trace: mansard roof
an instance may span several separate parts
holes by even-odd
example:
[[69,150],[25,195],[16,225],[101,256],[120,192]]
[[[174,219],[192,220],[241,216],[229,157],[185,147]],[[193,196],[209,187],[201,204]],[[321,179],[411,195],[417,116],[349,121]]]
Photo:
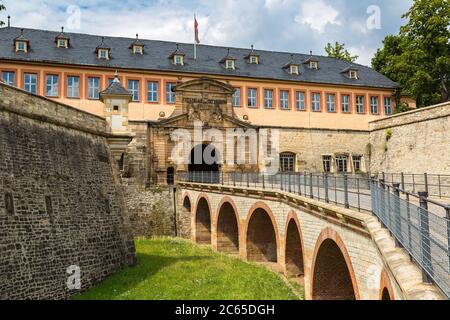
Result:
[[[25,29],[27,37],[33,44],[33,50],[25,56],[16,53],[11,49],[10,44],[20,33],[20,28],[10,27],[0,28],[0,61],[10,60],[84,66],[95,67],[105,67],[115,69],[131,69],[147,71],[180,72],[179,66],[175,66],[167,57],[173,53],[176,43],[164,41],[140,39],[140,43],[146,46],[146,52],[138,57],[130,52],[129,47],[135,38],[104,37],[103,45],[112,51],[110,60],[99,60],[93,53],[102,41],[102,36],[74,33],[64,33],[71,39],[71,47],[67,50],[61,51],[54,47],[54,39],[60,32],[29,29]],[[342,74],[342,70],[356,65],[345,61],[334,58],[322,56],[312,56],[319,61],[320,70],[311,70],[305,65],[299,66],[300,76],[294,80],[283,68],[287,61],[291,61],[291,53],[257,50],[261,60],[258,65],[251,65],[247,63],[239,63],[240,60],[244,61],[250,50],[241,48],[232,48],[233,56],[238,62],[233,76],[247,78],[294,81],[299,82],[386,88],[397,88],[397,84],[371,68],[361,65],[357,65],[359,72],[359,79],[355,81]],[[197,45],[197,60],[193,59],[194,44],[179,44],[179,49],[186,55],[182,72],[187,73],[207,75],[230,75],[220,63],[227,51],[226,47],[203,45]],[[311,54],[294,54],[296,62],[306,61],[311,58]]]

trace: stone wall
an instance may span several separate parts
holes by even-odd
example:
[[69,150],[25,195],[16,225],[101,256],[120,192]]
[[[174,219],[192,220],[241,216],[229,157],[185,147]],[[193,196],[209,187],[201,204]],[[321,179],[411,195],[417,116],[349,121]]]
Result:
[[149,186],[145,187],[138,183],[131,183],[131,180],[124,179],[125,202],[129,213],[133,236],[136,237],[175,236],[176,224],[175,220],[173,187],[165,186]]
[[323,172],[323,163],[322,156],[327,155],[332,156],[332,171],[335,172],[335,159],[336,155],[348,155],[349,172],[354,172],[352,161],[350,161],[352,155],[362,156],[362,171],[366,171],[369,163],[369,158],[367,148],[369,137],[368,131],[342,130],[312,129],[301,129],[294,128],[290,129],[280,129],[280,152],[291,152],[296,154],[296,170],[300,171]]
[[371,172],[388,172],[423,173],[450,174],[450,157],[448,153],[450,149],[450,102],[445,103],[400,114],[381,120],[375,121],[370,123],[370,144],[372,145],[371,168]]
[[81,290],[85,290],[126,265],[134,265],[136,259],[133,240],[129,231],[128,218],[125,211],[116,168],[104,135],[106,123],[103,119],[5,85],[0,85],[0,299],[65,299],[80,291],[68,289],[68,267],[79,266],[81,278]]

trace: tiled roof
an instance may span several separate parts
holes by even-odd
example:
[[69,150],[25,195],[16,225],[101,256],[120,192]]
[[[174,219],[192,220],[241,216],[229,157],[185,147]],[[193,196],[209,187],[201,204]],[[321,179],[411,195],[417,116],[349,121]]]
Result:
[[[293,54],[289,53],[258,50],[259,64],[249,64],[246,58],[252,49],[230,48],[229,55],[236,58],[236,70],[227,70],[220,62],[227,53],[227,48],[223,47],[204,45],[197,45],[197,60],[193,59],[193,44],[179,44],[179,50],[186,55],[183,66],[175,66],[169,58],[177,48],[177,44],[172,42],[138,39],[146,47],[145,54],[133,54],[129,44],[136,40],[132,38],[109,37],[65,32],[64,35],[70,38],[70,47],[63,50],[56,48],[54,44],[55,37],[60,33],[51,31],[28,29],[24,29],[24,37],[30,41],[31,50],[27,53],[16,53],[13,49],[13,40],[20,35],[20,28],[0,28],[0,60],[14,60],[90,66],[107,67],[113,69],[132,69],[153,71],[182,72],[209,75],[224,75],[251,78],[298,81],[303,82],[387,88],[397,88],[397,84],[369,67],[354,64],[338,59],[322,56],[312,56],[308,54]],[[299,67],[300,75],[292,75],[283,68],[288,61],[303,62],[313,58],[319,62],[319,70],[310,70],[307,65],[303,64]],[[110,49],[110,60],[99,60],[95,53],[100,44]],[[358,80],[351,80],[341,71],[356,65],[359,71]]]

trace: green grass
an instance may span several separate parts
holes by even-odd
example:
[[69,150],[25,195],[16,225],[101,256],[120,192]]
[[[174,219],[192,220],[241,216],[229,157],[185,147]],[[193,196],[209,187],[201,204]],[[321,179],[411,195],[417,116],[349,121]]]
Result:
[[[131,268],[127,268],[116,274],[111,276],[97,286],[73,298],[80,300],[191,300],[195,299],[206,300],[240,300],[244,299],[265,300],[291,300],[298,299],[297,295],[293,293],[292,288],[278,275],[261,266],[244,262],[234,257],[214,252],[207,247],[196,245],[184,240],[163,238],[148,240],[136,240],[136,247],[138,254],[138,266]],[[296,287],[294,292],[299,292]]]

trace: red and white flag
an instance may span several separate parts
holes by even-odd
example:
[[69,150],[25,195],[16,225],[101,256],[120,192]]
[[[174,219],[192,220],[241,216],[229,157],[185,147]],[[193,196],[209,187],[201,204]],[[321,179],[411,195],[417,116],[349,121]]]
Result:
[[200,44],[199,36],[198,23],[196,18],[194,15],[194,21],[195,37],[195,42],[196,44]]

